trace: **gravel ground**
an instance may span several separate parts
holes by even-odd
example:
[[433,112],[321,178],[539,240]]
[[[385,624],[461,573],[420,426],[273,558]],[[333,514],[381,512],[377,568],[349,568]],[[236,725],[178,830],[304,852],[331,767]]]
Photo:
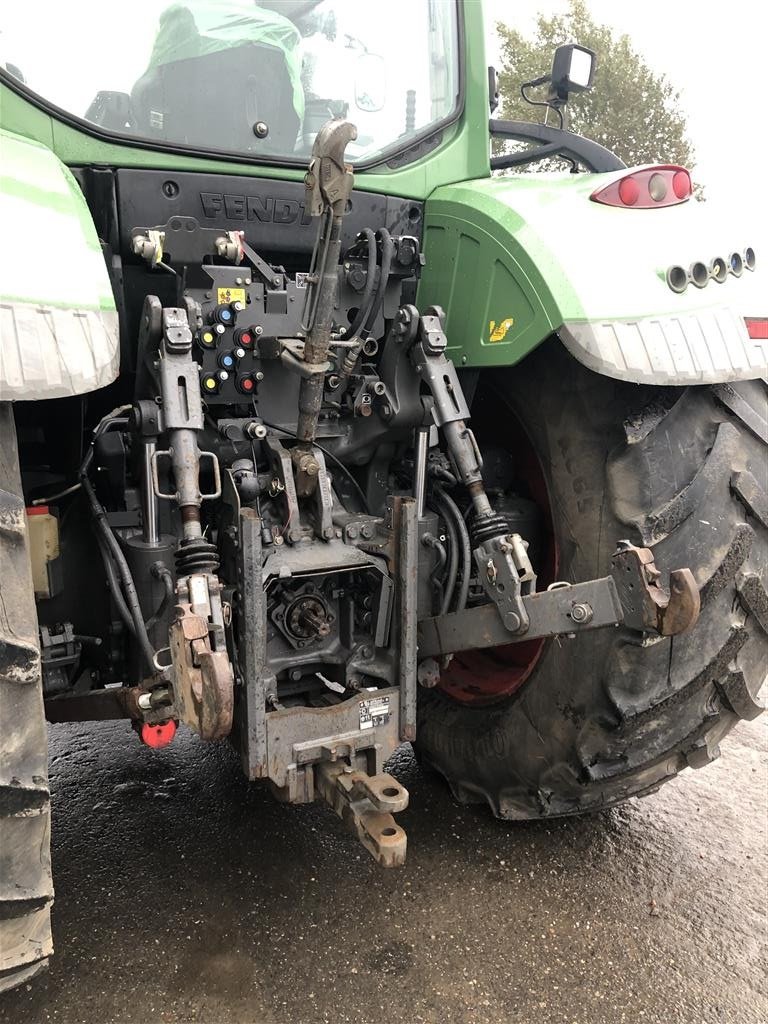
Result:
[[393,770],[411,792],[410,808],[398,817],[410,836],[407,867],[387,872],[378,867],[324,808],[279,806],[264,789],[244,783],[230,748],[181,736],[162,753],[147,751],[123,723],[51,728],[51,776],[54,802],[55,954],[49,973],[0,1000],[0,1022],[275,1024],[390,1024],[507,1024],[763,1024],[768,1018],[766,831],[768,783],[768,715],[734,730],[718,762],[698,772],[689,771],[651,797],[593,817],[527,825],[498,823],[482,808],[457,806],[439,780],[420,771],[407,747],[397,755]]

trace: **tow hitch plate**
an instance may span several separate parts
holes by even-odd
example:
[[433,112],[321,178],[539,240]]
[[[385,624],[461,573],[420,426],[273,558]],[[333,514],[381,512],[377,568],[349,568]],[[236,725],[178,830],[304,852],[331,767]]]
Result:
[[401,866],[405,862],[407,843],[406,833],[395,821],[391,815],[407,808],[409,796],[407,790],[388,773],[370,776],[343,763],[323,762],[316,767],[316,784],[318,792],[356,835],[362,844],[383,867]]

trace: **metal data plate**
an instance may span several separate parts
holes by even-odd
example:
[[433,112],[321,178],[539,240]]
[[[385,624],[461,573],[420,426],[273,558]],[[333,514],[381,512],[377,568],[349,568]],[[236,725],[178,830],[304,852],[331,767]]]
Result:
[[320,708],[298,707],[273,711],[266,715],[268,776],[275,785],[282,788],[289,785],[291,775],[313,763],[354,757],[360,751],[375,750],[376,772],[399,744],[400,714],[400,688],[389,688],[362,691],[354,697],[338,704]]

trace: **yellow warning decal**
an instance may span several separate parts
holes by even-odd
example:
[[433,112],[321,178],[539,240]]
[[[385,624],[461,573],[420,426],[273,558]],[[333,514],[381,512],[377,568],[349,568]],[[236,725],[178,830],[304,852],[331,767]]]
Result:
[[239,302],[245,305],[246,297],[246,293],[245,289],[236,287],[232,288],[224,287],[217,288],[217,304],[225,304],[233,302]]
[[504,340],[509,330],[514,325],[514,319],[510,317],[503,320],[497,324],[493,319],[489,323],[489,339],[491,343],[497,343]]

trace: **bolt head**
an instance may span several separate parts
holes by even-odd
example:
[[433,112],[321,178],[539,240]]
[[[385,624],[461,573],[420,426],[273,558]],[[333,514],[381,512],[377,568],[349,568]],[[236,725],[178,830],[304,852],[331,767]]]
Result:
[[574,622],[581,624],[585,624],[592,620],[593,615],[593,611],[590,605],[586,603],[575,603],[571,609],[570,616]]
[[521,620],[518,614],[513,611],[507,611],[503,616],[504,626],[511,632],[515,632],[519,630],[521,624]]

